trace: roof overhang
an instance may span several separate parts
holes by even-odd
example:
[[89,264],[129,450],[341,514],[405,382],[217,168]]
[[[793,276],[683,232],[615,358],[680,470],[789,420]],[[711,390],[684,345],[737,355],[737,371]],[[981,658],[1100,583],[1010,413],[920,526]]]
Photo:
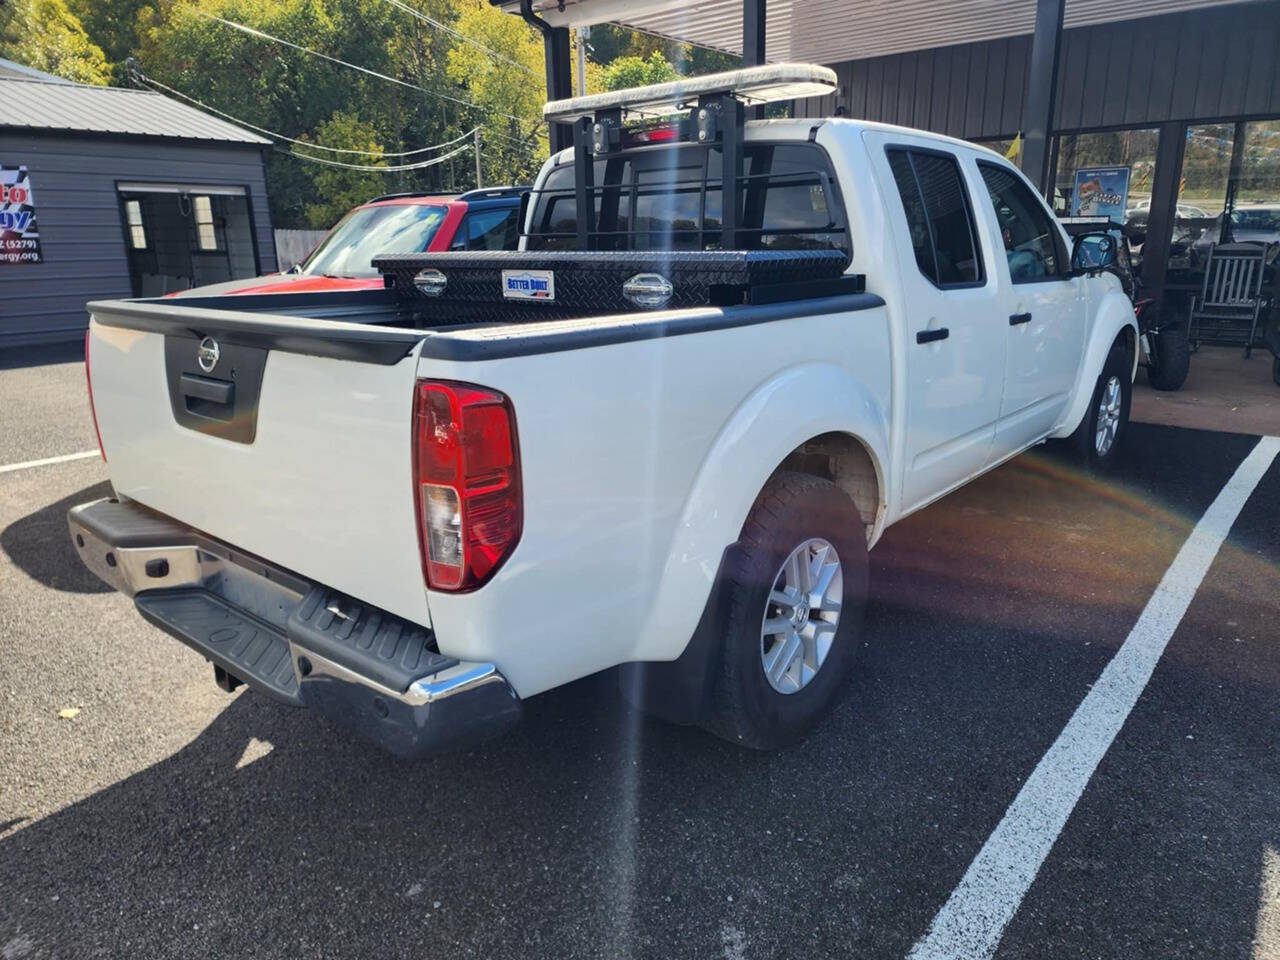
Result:
[[[1036,0],[766,0],[768,60],[830,63],[1034,33]],[[741,54],[743,0],[532,0],[534,12],[552,26],[579,27],[602,23],[614,23],[678,40]],[[1064,27],[1106,23],[1249,1],[1245,0],[1066,0]],[[510,12],[519,14],[520,0],[490,0]]]

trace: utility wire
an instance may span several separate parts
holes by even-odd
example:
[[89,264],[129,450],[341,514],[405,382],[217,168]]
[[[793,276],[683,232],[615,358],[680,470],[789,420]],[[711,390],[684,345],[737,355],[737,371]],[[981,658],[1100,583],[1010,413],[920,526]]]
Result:
[[472,148],[472,144],[464,144],[445,154],[428,160],[413,163],[387,166],[354,164],[332,160],[291,150],[277,149],[286,155],[329,166],[352,170],[385,173],[389,173],[423,169],[433,166],[450,159]]
[[310,149],[334,153],[395,158],[407,157],[440,150],[473,136],[477,127],[448,141],[413,150],[396,152],[331,147],[314,142],[295,138],[261,127],[236,117],[149,77],[137,69],[133,75],[140,81],[187,101],[205,111],[213,113],[239,125],[269,137],[298,145]]
[[504,113],[498,110],[482,106],[473,102],[428,89],[412,83],[292,42],[246,25],[204,12],[198,8],[193,8],[193,12],[201,17],[218,23],[251,36],[271,41],[328,61],[392,83],[452,102],[465,107],[489,112],[520,123],[531,123],[528,119]]
[[535,71],[513,59],[464,34],[447,24],[435,19],[399,0],[386,0],[384,1],[435,28],[477,48],[491,57],[516,67],[533,76],[537,76]]

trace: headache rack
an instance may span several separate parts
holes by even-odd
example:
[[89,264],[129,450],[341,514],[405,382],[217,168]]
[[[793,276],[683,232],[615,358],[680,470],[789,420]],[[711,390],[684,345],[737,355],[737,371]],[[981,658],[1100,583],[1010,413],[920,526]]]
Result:
[[[793,230],[746,226],[745,206],[754,185],[784,181],[797,185],[812,184],[830,192],[830,177],[822,171],[787,173],[745,173],[744,129],[746,108],[777,101],[830,94],[837,87],[835,72],[819,65],[787,63],[747,68],[637,88],[549,102],[543,110],[546,121],[572,123],[575,213],[574,245],[579,251],[635,249],[635,229],[618,227],[618,205],[626,190],[634,218],[637,197],[644,196],[638,183],[625,184],[620,180],[621,160],[638,147],[653,144],[702,146],[696,176],[654,184],[653,190],[697,195],[698,216],[693,224],[669,227],[664,234],[681,238],[683,247],[705,248],[713,238],[720,249],[730,250],[759,245],[759,234],[814,234],[812,227]],[[707,188],[720,193],[720,218],[708,225]],[[570,237],[566,232],[530,231],[531,242]],[[722,167],[718,178],[709,170],[713,147],[719,145]],[[569,194],[567,189],[539,189],[532,198]],[[596,184],[597,163],[603,167],[602,183]],[[828,231],[841,230],[841,224],[829,223]]]
[[[550,171],[534,195],[544,198],[530,216],[523,250],[382,255],[373,259],[387,286],[422,315],[425,323],[521,323],[663,309],[757,306],[795,300],[842,297],[864,291],[864,277],[846,274],[850,259],[848,231],[829,159],[814,145],[763,141],[744,144],[745,108],[777,100],[828,94],[835,86],[835,74],[826,67],[782,63],[668,83],[547,103],[544,113],[549,122],[572,122],[574,134],[573,184],[569,185],[565,165]],[[798,226],[765,225],[762,216],[767,191],[780,186],[803,191],[787,200],[810,203],[809,219]],[[657,228],[639,216],[640,198],[659,194],[685,198]],[[550,217],[552,198],[572,196],[574,208],[572,228],[560,231],[534,225],[542,210]],[[786,151],[811,151],[814,157],[790,157],[781,173],[768,170]],[[625,196],[628,222],[620,223],[619,206]],[[631,170],[625,183],[620,170]]]

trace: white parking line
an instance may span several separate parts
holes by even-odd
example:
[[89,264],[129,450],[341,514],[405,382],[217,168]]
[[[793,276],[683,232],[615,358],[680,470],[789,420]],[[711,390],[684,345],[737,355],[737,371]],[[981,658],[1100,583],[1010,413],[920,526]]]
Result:
[[985,960],[994,954],[1008,922],[1012,919],[1093,773],[1134,706],[1244,504],[1280,450],[1280,437],[1263,437],[1243,461],[1194,528],[1161,581],[1132,630],[1050,749],[1042,758],[923,937],[911,950],[909,960]]
[[92,450],[29,461],[0,466],[0,474],[36,467],[61,463],[100,456],[99,450]]

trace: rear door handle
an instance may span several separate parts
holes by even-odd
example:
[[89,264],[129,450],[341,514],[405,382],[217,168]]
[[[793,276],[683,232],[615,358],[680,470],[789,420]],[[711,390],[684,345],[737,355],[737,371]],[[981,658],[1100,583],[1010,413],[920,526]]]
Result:
[[1028,312],[1026,313],[1022,313],[1014,314],[1009,317],[1009,324],[1012,326],[1023,324],[1030,322],[1032,318],[1032,314]]
[[945,339],[949,337],[949,329],[944,327],[928,330],[918,331],[916,335],[916,340],[918,344],[924,344]]

